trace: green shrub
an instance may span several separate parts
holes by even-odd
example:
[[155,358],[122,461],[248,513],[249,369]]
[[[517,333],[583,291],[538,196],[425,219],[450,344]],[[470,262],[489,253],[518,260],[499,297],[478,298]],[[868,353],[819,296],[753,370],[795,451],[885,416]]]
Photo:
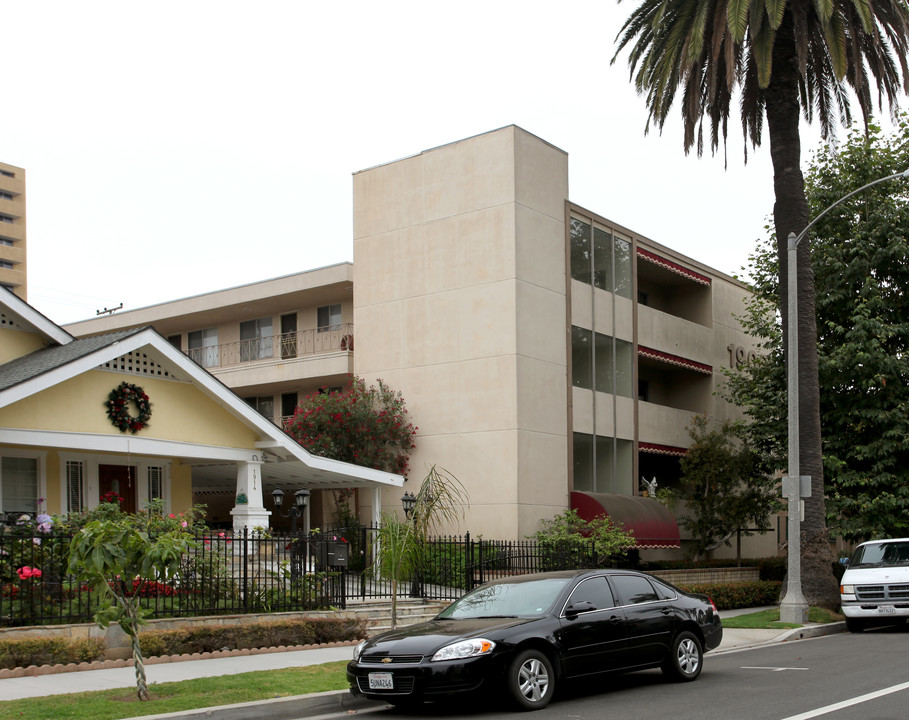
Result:
[[303,620],[292,620],[234,625],[221,625],[199,626],[167,631],[151,631],[139,633],[143,656],[186,654],[209,652],[225,649],[246,649],[340,642],[364,638],[366,634],[366,621],[358,618],[312,618]]
[[679,586],[686,592],[703,594],[708,596],[712,599],[718,610],[724,610],[772,605],[778,604],[782,583],[778,581],[760,581],[756,582],[719,584],[694,584]]
[[0,641],[0,668],[10,669],[20,667],[87,662],[103,658],[104,642],[99,639],[89,639],[72,641],[61,638],[41,638],[36,639]]

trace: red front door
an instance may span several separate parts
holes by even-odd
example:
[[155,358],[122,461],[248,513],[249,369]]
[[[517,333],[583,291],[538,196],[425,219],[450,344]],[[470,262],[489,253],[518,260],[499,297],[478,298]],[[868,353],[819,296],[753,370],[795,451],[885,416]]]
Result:
[[135,468],[131,466],[121,465],[99,465],[99,499],[105,498],[108,493],[114,493],[122,499],[119,504],[120,508],[123,512],[136,513],[136,491]]

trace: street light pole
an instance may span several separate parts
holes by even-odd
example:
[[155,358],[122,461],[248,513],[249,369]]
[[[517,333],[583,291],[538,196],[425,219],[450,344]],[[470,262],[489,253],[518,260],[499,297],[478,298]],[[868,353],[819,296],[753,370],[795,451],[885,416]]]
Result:
[[909,178],[909,169],[869,183],[846,195],[829,206],[809,223],[797,236],[793,232],[788,236],[787,257],[787,320],[788,324],[787,335],[788,344],[787,359],[788,427],[788,475],[784,480],[784,491],[788,500],[788,556],[786,594],[780,605],[780,621],[804,625],[808,620],[808,605],[801,588],[801,540],[800,536],[801,514],[801,497],[810,497],[811,477],[800,477],[799,407],[798,354],[797,249],[799,244],[811,228],[833,208],[855,195],[877,184],[897,178]]

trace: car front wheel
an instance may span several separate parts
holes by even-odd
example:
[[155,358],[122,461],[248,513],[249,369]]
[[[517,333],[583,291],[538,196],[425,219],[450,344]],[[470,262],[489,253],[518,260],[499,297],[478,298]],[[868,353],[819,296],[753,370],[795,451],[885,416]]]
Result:
[[695,680],[701,672],[703,661],[703,652],[701,644],[696,635],[689,631],[683,631],[674,637],[670,653],[661,666],[662,672],[672,679],[677,681],[686,682]]
[[545,707],[552,698],[555,688],[555,680],[552,664],[545,654],[539,651],[531,649],[519,653],[510,664],[508,669],[507,684],[508,693],[513,701],[521,710],[536,710]]

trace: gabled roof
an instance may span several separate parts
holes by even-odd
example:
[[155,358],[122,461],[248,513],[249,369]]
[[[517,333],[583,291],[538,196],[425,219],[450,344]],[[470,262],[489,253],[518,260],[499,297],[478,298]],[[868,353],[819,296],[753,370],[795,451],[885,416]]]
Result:
[[31,379],[66,365],[133,334],[142,331],[136,329],[81,339],[70,338],[67,344],[47,347],[0,365],[0,391]]
[[0,313],[9,326],[40,334],[48,341],[63,345],[70,342],[74,339],[72,335],[61,328],[5,287],[0,286]]
[[[65,342],[48,346],[0,365],[0,408],[11,404],[102,366],[116,366],[126,355],[140,351],[165,369],[169,377],[190,383],[228,412],[257,432],[260,438],[255,447],[266,463],[262,470],[267,479],[268,464],[273,464],[275,479],[286,479],[291,476],[309,483],[311,487],[356,487],[403,486],[403,477],[373,469],[312,455],[281,429],[262,415],[206,370],[178,349],[151,327],[127,330],[75,340],[41,315],[35,312],[35,320],[44,320],[47,339],[61,336]],[[206,448],[186,443],[168,443],[152,438],[133,435],[105,435],[100,437],[82,433],[80,446],[139,454],[162,454],[168,452],[209,468],[214,464],[232,465],[240,458],[236,452],[205,452]],[[41,438],[27,430],[0,427],[0,440],[8,442],[39,442]],[[7,291],[0,298],[0,311],[12,306],[11,296],[26,308],[30,307]],[[66,435],[73,439],[81,433],[76,430]]]

